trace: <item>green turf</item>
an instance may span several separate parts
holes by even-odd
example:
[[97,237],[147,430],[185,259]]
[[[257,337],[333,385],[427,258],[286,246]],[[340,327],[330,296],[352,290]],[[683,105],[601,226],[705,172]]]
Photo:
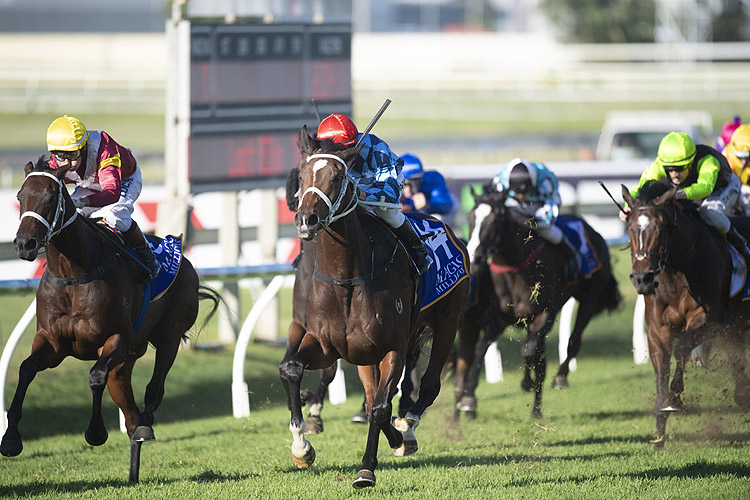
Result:
[[[251,408],[250,418],[233,419],[230,393],[232,350],[181,350],[167,380],[165,400],[156,415],[156,442],[143,445],[140,485],[127,483],[128,441],[118,428],[116,408],[105,395],[105,420],[111,433],[107,444],[93,449],[82,439],[92,406],[86,377],[92,363],[68,359],[60,367],[38,374],[28,392],[21,428],[25,441],[22,455],[0,459],[0,497],[55,499],[162,498],[166,499],[327,498],[447,499],[522,498],[578,499],[747,498],[750,494],[750,417],[732,403],[733,384],[722,353],[716,350],[709,369],[690,366],[686,372],[685,412],[669,417],[666,449],[657,452],[648,442],[656,433],[653,414],[654,378],[650,364],[634,365],[631,350],[632,305],[635,295],[627,280],[628,254],[613,249],[618,278],[627,302],[617,313],[597,318],[585,333],[577,370],[571,374],[569,389],[555,392],[548,383],[556,364],[557,331],[548,340],[549,369],[543,404],[544,418],[535,421],[530,415],[532,396],[521,391],[520,331],[508,330],[500,342],[506,381],[491,386],[482,380],[478,389],[479,407],[477,419],[452,422],[452,380],[446,380],[434,406],[427,411],[417,432],[420,451],[407,459],[394,457],[381,437],[376,488],[355,492],[350,484],[360,464],[366,440],[365,427],[348,422],[360,404],[362,392],[353,366],[344,366],[349,397],[345,405],[324,408],[325,433],[309,437],[317,451],[317,461],[310,470],[296,470],[290,460],[289,416],[277,368],[284,349],[273,345],[250,344],[245,365]],[[0,319],[4,341],[32,296],[2,295]],[[133,383],[140,402],[153,362],[153,349],[137,365]],[[31,335],[27,335],[13,358],[5,402],[9,402],[16,384],[18,365],[29,350]],[[215,320],[195,342],[199,346],[215,342]],[[288,291],[282,297],[282,330],[289,316]],[[313,387],[318,374],[307,373],[302,385]]]

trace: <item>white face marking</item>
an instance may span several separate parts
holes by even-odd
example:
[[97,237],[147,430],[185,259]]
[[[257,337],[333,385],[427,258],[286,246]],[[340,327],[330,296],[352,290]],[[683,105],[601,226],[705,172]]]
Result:
[[319,159],[314,163],[313,168],[313,185],[315,185],[316,176],[317,172],[323,168],[328,164],[327,160],[323,159]]
[[639,215],[636,221],[639,231],[638,239],[639,241],[639,248],[643,248],[644,244],[643,239],[643,235],[650,223],[650,219],[648,216],[641,214],[643,215]]
[[489,204],[485,203],[482,203],[476,207],[474,212],[475,216],[475,221],[474,228],[470,237],[467,247],[471,263],[474,259],[475,254],[480,242],[479,235],[481,226],[484,220],[488,217],[491,212],[491,208]]

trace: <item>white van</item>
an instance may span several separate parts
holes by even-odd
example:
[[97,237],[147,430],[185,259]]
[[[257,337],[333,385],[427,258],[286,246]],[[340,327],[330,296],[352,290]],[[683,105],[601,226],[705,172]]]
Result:
[[690,135],[696,143],[714,144],[711,114],[704,111],[612,111],[607,114],[598,142],[595,156],[597,160],[620,160],[640,158],[655,159],[661,139],[670,131],[684,132]]

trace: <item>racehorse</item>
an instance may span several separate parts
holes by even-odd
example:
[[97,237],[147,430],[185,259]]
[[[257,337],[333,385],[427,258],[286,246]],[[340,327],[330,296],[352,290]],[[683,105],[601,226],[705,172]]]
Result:
[[[122,411],[131,442],[129,480],[137,483],[139,475],[140,449],[143,442],[155,439],[153,431],[154,413],[162,401],[166,376],[173,363],[180,345],[197,318],[199,301],[206,298],[214,304],[201,329],[216,310],[221,298],[214,290],[200,283],[196,271],[186,257],[176,263],[179,267],[171,285],[158,299],[144,300],[143,271],[126,255],[127,249],[114,243],[109,230],[100,229],[98,224],[77,214],[63,180],[69,167],[50,169],[42,156],[34,167],[30,161],[25,167],[26,177],[18,193],[21,217],[14,243],[19,258],[33,262],[42,250],[47,253],[47,268],[37,290],[37,328],[30,355],[20,365],[18,385],[8,412],[8,427],[0,445],[0,452],[5,456],[17,456],[23,449],[19,426],[24,398],[28,387],[38,372],[58,366],[65,357],[72,356],[82,360],[96,360],[89,374],[89,384],[93,397],[93,409],[84,439],[92,446],[104,445],[108,437],[101,413],[101,404],[105,383],[113,400]],[[149,342],[156,350],[153,375],[146,389],[143,412],[138,409],[133,395],[131,376],[135,361],[146,353]]]
[[[680,394],[684,391],[683,374],[692,350],[707,339],[716,338],[726,352],[735,383],[734,401],[742,408],[750,409],[750,380],[746,372],[745,334],[750,320],[750,304],[740,296],[730,300],[733,264],[726,242],[716,236],[700,218],[694,204],[674,199],[675,190],[660,182],[649,182],[640,189],[637,198],[633,198],[626,187],[622,185],[622,196],[630,208],[627,219],[632,265],[631,281],[638,293],[644,295],[649,353],[656,377],[655,415],[657,436],[652,442],[658,447],[664,446],[667,419],[670,413],[684,409]],[[670,356],[673,350],[676,363],[671,385],[669,379],[671,368]],[[743,226],[737,228],[745,234]]]
[[[279,367],[280,377],[286,389],[291,416],[292,460],[298,468],[310,467],[315,460],[315,450],[305,438],[299,390],[304,371],[328,368],[339,358],[355,364],[365,391],[369,421],[368,438],[362,465],[353,482],[354,487],[374,486],[379,436],[382,430],[396,455],[408,455],[417,451],[417,442],[413,432],[426,408],[432,404],[440,389],[440,372],[448,356],[454,340],[461,309],[469,293],[468,275],[456,281],[443,298],[422,309],[415,299],[418,295],[410,258],[402,244],[394,239],[392,232],[359,206],[356,185],[348,171],[362,147],[339,146],[328,140],[317,141],[303,127],[297,142],[304,158],[299,171],[301,194],[295,221],[299,238],[318,242],[314,274],[307,297],[307,328],[289,341],[287,352]],[[404,418],[391,422],[392,400],[409,354],[417,351],[426,339],[417,335],[422,324],[428,324],[433,335],[430,360],[421,381],[418,400]],[[465,248],[455,237],[449,227],[445,227],[445,237],[453,239],[465,257]]]
[[475,225],[468,245],[473,269],[477,266],[485,266],[489,257],[492,280],[498,297],[509,297],[515,322],[526,327],[527,337],[522,350],[525,361],[525,373],[521,385],[524,390],[535,392],[532,417],[541,418],[542,388],[546,373],[546,337],[553,326],[557,314],[570,297],[575,297],[579,305],[565,360],[561,364],[553,383],[555,387],[566,387],[570,361],[579,353],[582,334],[592,317],[606,310],[611,312],[619,305],[622,299],[612,272],[608,247],[604,239],[581,218],[570,216],[578,230],[578,236],[593,252],[588,261],[586,274],[571,282],[566,282],[564,275],[565,256],[556,247],[534,233],[532,220],[518,207],[506,207],[504,193],[496,193],[487,188],[481,196],[474,193],[476,205],[474,209]]

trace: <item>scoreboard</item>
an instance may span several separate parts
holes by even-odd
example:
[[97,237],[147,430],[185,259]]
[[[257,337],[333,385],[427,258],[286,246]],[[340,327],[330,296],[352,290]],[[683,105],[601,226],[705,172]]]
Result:
[[317,104],[321,118],[335,112],[351,115],[351,24],[204,24],[192,22],[190,27],[188,177],[192,191],[249,189],[261,185],[282,185],[289,169],[297,165],[300,155],[295,140],[304,124],[313,135],[319,122],[311,99]]

